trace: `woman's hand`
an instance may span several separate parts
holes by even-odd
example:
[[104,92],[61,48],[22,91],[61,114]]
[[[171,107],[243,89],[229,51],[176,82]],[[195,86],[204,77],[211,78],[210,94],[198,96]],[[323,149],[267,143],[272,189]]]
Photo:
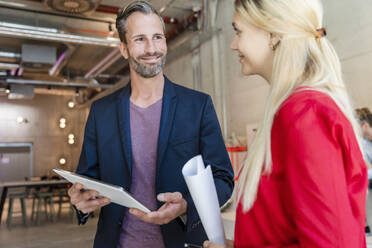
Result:
[[217,244],[210,241],[205,241],[203,244],[203,248],[231,248],[235,247],[233,245],[233,241],[231,240],[227,240],[226,238],[226,246],[222,246]]

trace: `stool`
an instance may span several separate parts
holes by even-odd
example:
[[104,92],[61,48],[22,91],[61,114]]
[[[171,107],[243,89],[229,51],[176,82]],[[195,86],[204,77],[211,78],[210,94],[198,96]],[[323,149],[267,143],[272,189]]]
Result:
[[22,213],[23,221],[24,226],[28,226],[27,216],[26,209],[25,200],[27,196],[27,194],[23,193],[20,193],[16,194],[11,194],[7,197],[9,197],[8,218],[7,216],[7,225],[9,229],[11,228],[13,211],[13,203],[15,199],[19,199],[21,204]]
[[48,204],[49,206],[49,211],[52,222],[56,222],[56,218],[54,208],[53,193],[51,192],[39,192],[41,191],[34,193],[32,205],[32,211],[31,218],[32,222],[34,219],[35,209],[36,203],[37,201],[36,214],[36,224],[39,225],[40,223],[40,217],[41,213],[42,203],[44,200],[44,210],[46,217],[46,219],[49,219],[48,212]]

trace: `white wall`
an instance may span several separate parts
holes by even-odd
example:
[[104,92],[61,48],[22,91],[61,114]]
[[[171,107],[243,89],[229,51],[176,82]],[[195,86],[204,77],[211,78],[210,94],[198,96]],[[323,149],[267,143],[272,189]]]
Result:
[[368,0],[359,0],[355,1],[341,0],[329,0],[324,1],[325,13],[325,26],[327,27],[329,38],[334,45],[340,57],[342,63],[345,82],[356,107],[368,107],[372,109],[372,21],[371,17],[372,9],[372,2]]
[[167,63],[164,70],[165,75],[172,81],[176,83],[184,86],[189,88],[193,88],[193,79],[191,61],[191,54],[188,54],[184,56],[177,59],[173,61],[169,64]]
[[[372,12],[372,2],[368,0],[323,0],[325,12],[324,19],[324,25],[327,29],[328,37],[334,45],[340,57],[342,63],[345,81],[356,107],[369,106],[372,110],[372,21],[370,17]],[[256,124],[262,119],[269,86],[259,77],[246,77],[241,74],[237,53],[230,50],[230,43],[234,33],[231,25],[233,16],[233,1],[220,1],[217,17],[217,27],[223,30],[218,34],[221,66],[224,87],[226,98],[227,136],[231,136],[232,132],[239,136],[245,136],[246,124]],[[220,95],[216,96],[213,81],[214,80],[211,65],[212,61],[211,40],[201,46],[202,90],[212,95],[216,107],[222,100]],[[192,79],[191,61],[191,57],[189,54],[184,60],[179,58],[179,62],[174,62],[167,67],[172,69],[172,79],[178,82],[187,82],[186,86],[193,84],[187,81]],[[216,108],[221,123],[222,121],[221,109]],[[188,64],[190,68],[186,68]]]
[[[67,159],[66,169],[73,170],[76,166],[79,158],[82,142],[85,123],[87,116],[87,109],[80,110],[76,109],[69,109],[66,104],[72,98],[67,96],[35,95],[34,99],[30,100],[9,100],[4,96],[0,97],[0,143],[15,142],[32,142],[34,153],[34,176],[51,175],[50,169],[58,167],[58,159],[63,156]],[[66,118],[67,124],[65,129],[59,129],[59,119],[62,117]],[[69,133],[75,134],[75,144],[70,146],[67,142]],[[28,120],[28,123],[19,124],[16,120],[18,116],[22,116]]]

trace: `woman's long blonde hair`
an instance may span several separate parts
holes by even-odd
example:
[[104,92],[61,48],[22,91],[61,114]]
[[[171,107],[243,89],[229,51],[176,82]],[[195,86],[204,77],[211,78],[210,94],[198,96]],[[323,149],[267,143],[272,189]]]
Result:
[[271,132],[274,116],[285,99],[299,86],[308,86],[328,94],[336,103],[353,126],[359,145],[360,141],[358,124],[354,116],[354,112],[342,78],[340,61],[332,45],[326,37],[321,38],[318,31],[322,26],[323,9],[320,0],[235,0],[235,11],[248,22],[270,33],[279,35],[281,39],[275,50],[271,84],[263,121],[257,132],[256,137],[249,149],[248,155],[244,165],[239,173],[239,178],[235,192],[238,200],[242,202],[244,211],[248,211],[255,201],[260,180],[262,174],[270,173],[272,165],[271,148]]

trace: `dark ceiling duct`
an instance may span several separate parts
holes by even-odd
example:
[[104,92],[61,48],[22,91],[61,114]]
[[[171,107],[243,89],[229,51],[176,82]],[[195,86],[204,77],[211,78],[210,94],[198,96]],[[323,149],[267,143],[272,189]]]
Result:
[[72,14],[79,14],[88,15],[94,12],[99,5],[100,1],[102,0],[43,0],[46,5],[46,6],[56,11],[61,12]]

